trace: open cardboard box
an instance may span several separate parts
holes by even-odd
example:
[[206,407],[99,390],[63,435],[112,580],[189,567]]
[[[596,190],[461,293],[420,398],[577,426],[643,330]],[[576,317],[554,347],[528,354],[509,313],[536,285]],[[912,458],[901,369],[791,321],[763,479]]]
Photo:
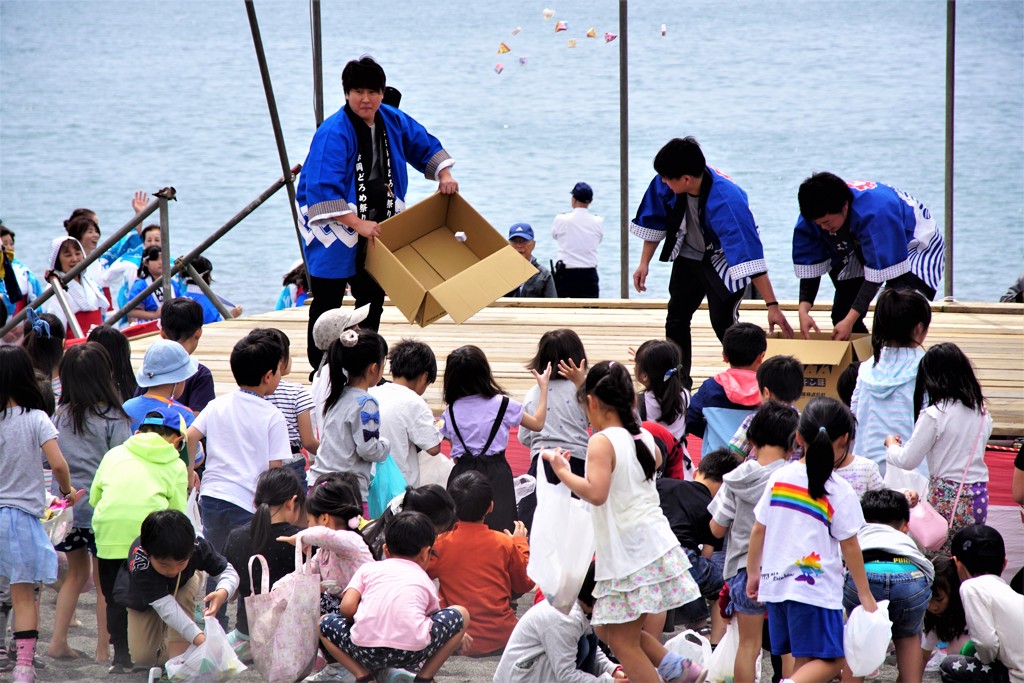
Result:
[[838,399],[837,385],[838,379],[842,372],[854,362],[867,360],[872,354],[871,336],[861,333],[851,335],[850,341],[832,341],[829,333],[811,333],[811,339],[784,339],[777,333],[768,338],[765,359],[779,355],[792,355],[800,361],[804,368],[804,386],[801,396],[796,404],[801,410],[811,398],[818,396],[827,396]]
[[[448,314],[457,323],[462,323],[497,299],[514,290],[537,272],[460,194],[444,195],[437,193],[381,223],[381,235],[367,251],[366,268],[410,322],[425,326]],[[465,242],[455,239],[456,232],[466,233]]]

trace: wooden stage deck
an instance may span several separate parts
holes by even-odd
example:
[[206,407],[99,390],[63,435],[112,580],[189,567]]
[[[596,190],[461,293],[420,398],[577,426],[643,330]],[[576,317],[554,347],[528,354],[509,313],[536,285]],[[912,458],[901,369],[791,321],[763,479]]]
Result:
[[[488,356],[497,381],[515,398],[521,398],[534,380],[523,366],[534,354],[539,337],[547,330],[568,327],[578,331],[592,362],[609,359],[628,363],[628,349],[652,338],[664,337],[665,300],[630,300],[502,299],[459,326],[446,317],[424,329],[408,323],[397,309],[386,304],[380,332],[391,344],[404,337],[414,337],[430,344],[439,359],[439,379],[424,395],[436,414],[442,410],[440,381],[445,357],[453,348],[470,343],[480,346]],[[959,345],[974,363],[995,421],[994,437],[1024,436],[1024,304],[936,304],[926,346],[949,340]],[[286,332],[292,341],[293,370],[289,380],[307,384],[309,368],[305,355],[307,316],[306,308],[292,308],[206,326],[196,356],[213,371],[218,395],[234,388],[228,359],[234,343],[254,327],[276,327]],[[703,309],[695,314],[693,332],[693,372],[695,386],[722,369],[721,348]],[[765,325],[766,319],[762,302],[749,301],[741,306],[741,319]],[[137,368],[152,337],[133,341],[133,362]],[[816,306],[814,316],[824,330],[829,318],[826,306]],[[796,304],[782,304],[792,325],[797,321]]]

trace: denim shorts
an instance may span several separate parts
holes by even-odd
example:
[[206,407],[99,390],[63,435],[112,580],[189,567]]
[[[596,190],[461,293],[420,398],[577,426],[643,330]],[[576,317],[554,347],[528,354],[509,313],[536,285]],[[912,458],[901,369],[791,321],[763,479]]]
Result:
[[697,585],[703,598],[709,600],[716,600],[724,583],[721,571],[712,560],[691,549],[684,549],[691,565],[689,572]]
[[739,570],[737,574],[726,581],[729,586],[730,609],[733,613],[737,613],[746,615],[759,616],[766,614],[766,608],[762,603],[749,599],[746,594],[747,574],[746,568]]
[[[867,577],[871,592],[876,601],[889,600],[888,612],[892,625],[892,637],[896,639],[919,635],[923,629],[923,618],[931,597],[931,585],[925,573],[916,570],[902,573],[881,573],[867,572]],[[848,615],[860,602],[852,577],[847,575],[843,591],[843,604]]]

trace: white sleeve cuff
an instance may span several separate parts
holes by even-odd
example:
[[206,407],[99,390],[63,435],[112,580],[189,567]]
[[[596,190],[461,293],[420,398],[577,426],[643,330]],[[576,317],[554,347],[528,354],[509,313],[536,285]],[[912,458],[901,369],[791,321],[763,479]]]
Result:
[[655,230],[643,227],[631,221],[630,223],[629,232],[635,236],[640,238],[648,242],[661,242],[665,237],[666,233],[663,231]]
[[767,272],[767,266],[766,261],[762,258],[738,264],[729,268],[729,276],[734,280],[738,280]]
[[808,265],[794,264],[795,275],[800,279],[810,279],[822,277],[828,273],[830,269],[831,262],[827,260],[819,263]]
[[865,265],[864,270],[865,279],[869,282],[880,284],[886,281],[900,276],[910,271],[910,264],[909,260],[905,260],[897,264],[881,269],[875,269]]

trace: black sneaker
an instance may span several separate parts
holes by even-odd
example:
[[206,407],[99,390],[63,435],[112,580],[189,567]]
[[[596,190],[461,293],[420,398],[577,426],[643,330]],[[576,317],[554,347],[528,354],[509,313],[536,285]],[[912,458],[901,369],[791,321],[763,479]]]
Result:
[[134,669],[134,665],[131,663],[118,663],[114,662],[108,669],[108,675],[124,675],[133,673]]

